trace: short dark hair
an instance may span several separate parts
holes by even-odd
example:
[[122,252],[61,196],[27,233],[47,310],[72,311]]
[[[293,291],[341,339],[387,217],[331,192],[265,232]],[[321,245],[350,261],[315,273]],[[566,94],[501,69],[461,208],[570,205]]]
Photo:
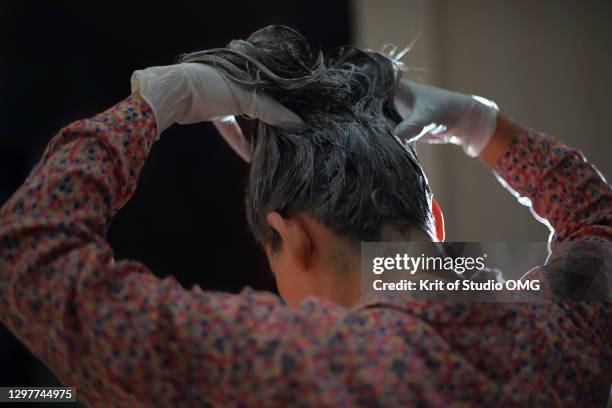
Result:
[[231,79],[250,89],[264,91],[300,116],[305,121],[305,128],[298,130],[284,130],[255,120],[251,135],[251,142],[254,148],[246,197],[248,221],[257,241],[277,248],[281,237],[267,224],[266,215],[274,210],[285,215],[295,212],[307,214],[343,237],[356,242],[381,240],[382,227],[389,226],[403,233],[414,226],[428,234],[431,230],[431,195],[425,175],[411,146],[400,142],[393,130],[400,118],[393,104],[393,96],[401,74],[393,61],[379,53],[341,46],[325,56],[321,53],[313,54],[307,42],[300,33],[286,26],[269,26],[255,32],[246,40],[234,40],[224,48],[182,55],[180,62],[199,62],[211,65],[222,71]]

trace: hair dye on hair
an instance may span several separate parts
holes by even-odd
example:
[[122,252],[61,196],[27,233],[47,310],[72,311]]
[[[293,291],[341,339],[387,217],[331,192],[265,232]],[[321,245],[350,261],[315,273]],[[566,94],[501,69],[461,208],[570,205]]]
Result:
[[305,121],[305,128],[297,130],[284,130],[254,119],[250,130],[253,153],[246,196],[247,220],[258,242],[277,248],[281,237],[267,224],[266,215],[274,210],[286,216],[292,212],[306,214],[345,238],[356,242],[381,240],[382,227],[391,227],[402,233],[416,227],[430,235],[431,228],[431,195],[425,175],[411,146],[400,143],[393,130],[401,119],[393,104],[393,96],[401,74],[392,60],[379,53],[341,46],[327,54],[313,53],[302,35],[287,26],[269,26],[255,32],[246,40],[233,40],[227,47],[182,55],[179,62],[200,62],[217,68],[232,80],[253,91],[264,91],[300,116]]

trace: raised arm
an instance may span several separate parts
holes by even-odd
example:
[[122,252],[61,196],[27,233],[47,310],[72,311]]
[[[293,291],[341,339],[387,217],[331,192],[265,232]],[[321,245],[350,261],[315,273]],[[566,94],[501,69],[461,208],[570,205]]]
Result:
[[[75,122],[61,130],[50,142],[42,159],[23,184],[0,210],[0,321],[64,382],[77,388],[77,397],[86,404],[128,406],[176,405],[177,401],[196,406],[212,402],[225,406],[231,398],[246,404],[259,404],[252,398],[267,398],[270,394],[249,392],[255,381],[269,381],[280,386],[268,389],[271,394],[282,388],[280,377],[284,366],[294,364],[300,356],[295,353],[282,360],[283,349],[299,350],[295,342],[309,342],[307,322],[295,332],[300,336],[283,336],[288,326],[301,324],[298,316],[288,311],[276,296],[248,291],[240,295],[208,293],[199,289],[185,290],[172,278],[158,280],[143,264],[132,261],[115,261],[105,236],[112,217],[131,197],[148,153],[161,130],[176,121],[208,119],[211,113],[202,101],[196,102],[186,94],[187,105],[177,106],[177,100],[166,94],[178,114],[168,115],[163,104],[156,103],[155,118],[151,107],[138,96],[130,97],[95,117]],[[243,113],[223,104],[237,102],[236,93],[227,91],[225,100],[209,86],[206,102],[222,114]],[[264,359],[271,369],[262,371],[258,365]],[[160,128],[156,124],[156,118],[165,118]],[[156,83],[148,83],[149,89],[156,89]],[[179,116],[188,111],[190,117]]]
[[528,199],[520,201],[531,206],[538,218],[549,224],[555,233],[550,238],[555,241],[586,239],[608,241],[612,238],[611,216],[612,208],[612,190],[603,177],[584,157],[580,152],[563,145],[547,135],[524,128],[499,112],[495,104],[483,98],[456,93],[407,81],[400,81],[395,103],[405,120],[396,129],[404,140],[419,140],[431,143],[454,143],[460,145],[469,156],[478,157],[495,171],[503,185],[508,188],[516,195]]
[[550,136],[519,126],[503,115],[499,115],[496,130],[488,144],[479,156],[487,164],[503,179],[505,185],[518,196],[527,197],[529,204],[537,216],[546,221],[552,228],[551,241],[594,240],[608,242],[612,241],[612,189],[601,174],[585,158],[579,151],[566,146],[555,140]]

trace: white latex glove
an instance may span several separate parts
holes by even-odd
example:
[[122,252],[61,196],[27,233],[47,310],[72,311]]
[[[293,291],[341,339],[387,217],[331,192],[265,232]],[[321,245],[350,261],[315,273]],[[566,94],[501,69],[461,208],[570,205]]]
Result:
[[250,145],[243,135],[239,127],[233,117],[237,115],[247,115],[261,120],[271,125],[286,128],[300,126],[303,122],[298,116],[264,93],[249,91],[236,84],[215,68],[199,63],[182,63],[168,66],[152,67],[134,72],[131,79],[132,93],[138,92],[151,108],[155,116],[159,135],[174,123],[187,124],[213,120],[217,128],[228,143],[243,159],[249,161],[251,152]]
[[405,80],[401,80],[394,98],[395,105],[403,120],[396,128],[396,133],[401,140],[408,141],[419,140],[429,143],[452,143],[462,146],[466,154],[472,157],[478,156],[482,150],[486,146],[495,130],[498,108],[495,103],[484,98],[452,92],[430,86],[418,84]]

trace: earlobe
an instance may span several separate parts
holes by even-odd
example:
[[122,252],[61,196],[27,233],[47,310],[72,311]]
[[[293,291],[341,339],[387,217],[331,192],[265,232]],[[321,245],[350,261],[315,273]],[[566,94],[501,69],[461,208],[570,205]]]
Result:
[[309,265],[313,247],[311,238],[304,224],[297,218],[285,218],[277,212],[272,212],[267,215],[267,220],[270,226],[277,231],[281,238],[282,242],[283,250],[287,251],[292,263],[298,268],[302,270],[307,270]]
[[438,203],[435,199],[432,199],[432,214],[434,219],[435,229],[436,238],[438,242],[443,242],[445,238],[444,221],[442,212],[440,207]]

